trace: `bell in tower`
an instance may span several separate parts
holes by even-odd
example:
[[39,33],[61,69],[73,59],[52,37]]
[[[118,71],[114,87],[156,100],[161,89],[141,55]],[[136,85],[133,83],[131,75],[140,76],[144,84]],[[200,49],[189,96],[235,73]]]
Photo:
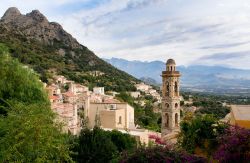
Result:
[[174,60],[172,59],[168,59],[166,65],[166,71],[162,71],[162,84],[163,82],[162,89],[162,98],[163,96],[162,103],[162,124],[161,129],[162,137],[175,131],[179,131],[180,115],[180,107],[179,86],[180,81],[179,83],[180,72],[176,70],[176,64]]

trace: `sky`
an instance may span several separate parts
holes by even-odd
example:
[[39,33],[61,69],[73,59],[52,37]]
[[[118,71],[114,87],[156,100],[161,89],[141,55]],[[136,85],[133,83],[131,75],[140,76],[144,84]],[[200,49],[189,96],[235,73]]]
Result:
[[250,69],[250,0],[42,0],[38,1],[30,0],[0,0],[0,15],[3,15],[6,10],[10,7],[17,7],[23,15],[35,9],[39,10],[51,21],[59,22],[67,32],[68,32],[82,44],[86,46],[101,58],[110,58],[115,57],[130,60],[151,61],[158,60],[165,61],[169,58],[175,59],[178,65],[217,65],[236,68],[246,69]]

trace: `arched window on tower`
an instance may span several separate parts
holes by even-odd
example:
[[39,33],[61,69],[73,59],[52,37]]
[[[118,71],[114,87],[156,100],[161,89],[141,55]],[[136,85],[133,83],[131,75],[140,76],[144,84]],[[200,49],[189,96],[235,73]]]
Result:
[[169,96],[169,89],[170,91],[169,87],[169,83],[167,82],[166,82],[166,96]]
[[166,119],[165,123],[165,127],[169,127],[169,118],[168,113],[165,113],[165,119]]
[[175,108],[178,108],[178,103],[175,103]]
[[178,96],[178,85],[177,81],[175,81],[174,92],[175,92],[175,96]]
[[175,117],[175,127],[178,127],[178,114],[176,112]]

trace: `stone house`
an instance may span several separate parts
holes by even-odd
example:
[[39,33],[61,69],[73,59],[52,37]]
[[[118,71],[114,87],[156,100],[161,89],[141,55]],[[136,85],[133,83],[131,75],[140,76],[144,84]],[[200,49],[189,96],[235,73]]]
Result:
[[126,103],[122,103],[118,102],[120,103],[90,103],[90,107],[88,113],[89,125],[92,129],[95,125],[96,121],[99,120],[99,122],[102,128],[120,129],[124,129],[135,128],[134,121],[134,108],[129,105]]

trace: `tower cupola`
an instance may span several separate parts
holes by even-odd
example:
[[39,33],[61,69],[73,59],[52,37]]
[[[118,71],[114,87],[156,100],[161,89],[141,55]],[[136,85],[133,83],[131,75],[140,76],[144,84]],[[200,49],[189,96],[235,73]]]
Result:
[[175,60],[171,59],[168,59],[166,63],[166,70],[169,71],[176,71],[176,65]]

